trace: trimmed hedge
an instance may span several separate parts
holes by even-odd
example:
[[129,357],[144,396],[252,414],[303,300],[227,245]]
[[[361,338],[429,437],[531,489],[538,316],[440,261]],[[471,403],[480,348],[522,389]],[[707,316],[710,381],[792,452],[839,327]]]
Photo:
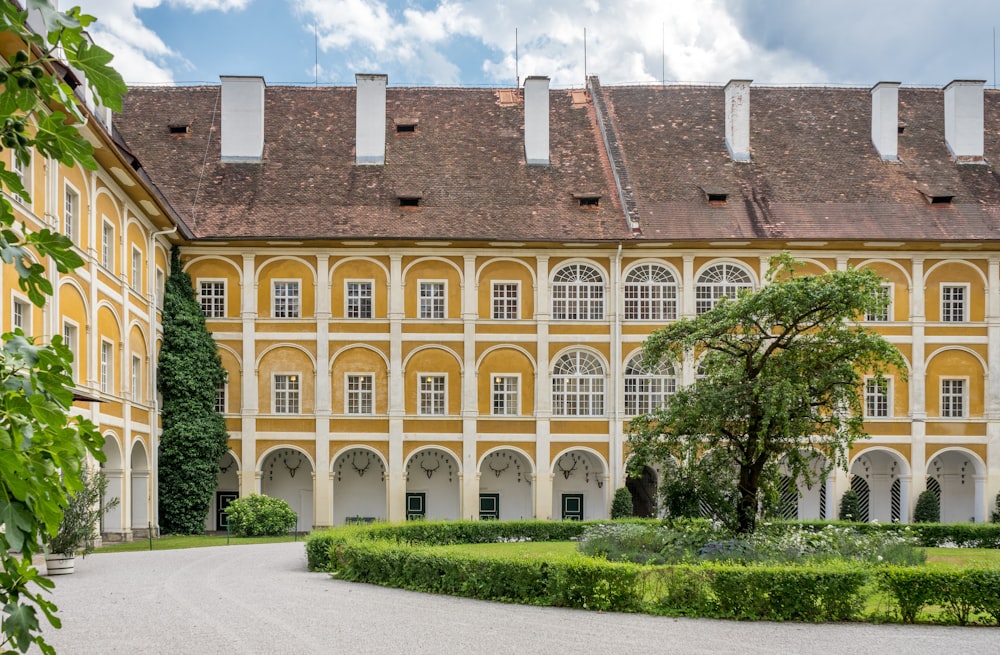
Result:
[[772,527],[792,526],[810,530],[821,530],[828,525],[849,525],[861,532],[882,531],[908,531],[916,535],[920,541],[919,545],[925,547],[948,547],[1000,549],[1000,524],[986,523],[957,523],[953,524],[923,523],[902,524],[898,523],[865,523],[818,521],[788,522],[772,522]]
[[586,524],[575,522],[479,522],[461,521],[347,526],[310,534],[306,543],[310,570],[326,570],[341,579],[428,592],[516,603],[667,615],[791,621],[844,621],[865,619],[864,608],[873,595],[882,594],[888,601],[889,619],[916,622],[925,607],[938,606],[945,610],[938,620],[964,625],[974,619],[1000,624],[1000,568],[871,567],[845,561],[801,566],[712,563],[701,565],[648,566],[583,557],[565,557],[550,559],[492,556],[442,551],[436,545],[524,540],[538,541],[575,539]]

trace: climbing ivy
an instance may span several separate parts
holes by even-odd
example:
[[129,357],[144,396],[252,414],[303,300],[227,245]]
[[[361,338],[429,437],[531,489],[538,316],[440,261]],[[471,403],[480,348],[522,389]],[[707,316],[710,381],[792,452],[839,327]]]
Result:
[[160,351],[157,385],[163,399],[161,411],[162,430],[159,461],[160,528],[163,532],[173,534],[197,534],[203,532],[207,513],[217,484],[218,461],[227,451],[227,435],[224,418],[215,409],[216,388],[226,381],[226,374],[187,273],[183,271],[178,249],[175,245],[171,258],[171,272],[165,283],[163,314],[163,343]]

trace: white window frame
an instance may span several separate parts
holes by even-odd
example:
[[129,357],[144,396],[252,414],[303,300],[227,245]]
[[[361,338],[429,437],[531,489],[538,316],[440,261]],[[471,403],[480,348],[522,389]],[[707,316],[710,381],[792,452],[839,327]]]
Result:
[[[494,280],[491,285],[491,318],[495,320],[518,320],[521,315],[521,296],[520,281],[514,280]],[[513,286],[513,298],[508,294]],[[503,291],[503,295],[498,295],[498,291]]]
[[[605,320],[606,286],[604,274],[598,266],[585,262],[576,262],[563,265],[553,273],[551,287],[551,319],[561,321]],[[584,269],[588,269],[587,280],[582,275]]]
[[[940,414],[941,418],[968,418],[969,414],[969,377],[942,377],[940,380]],[[960,393],[956,394],[954,389],[945,389],[955,383],[960,383],[961,387]],[[960,413],[955,414],[954,399],[958,399],[960,406],[956,410]]]
[[[722,298],[735,299],[743,290],[753,290],[755,286],[754,279],[748,267],[741,263],[722,261],[707,265],[697,276],[695,286],[695,311],[697,316],[710,311]],[[711,280],[704,279],[710,274],[719,269],[723,272],[721,279]],[[745,276],[746,280],[737,280],[732,274],[734,270]]]
[[[80,214],[81,196],[78,190],[68,181],[64,181],[63,206],[63,234],[75,244],[79,246],[80,226]],[[70,198],[73,198],[73,203],[70,202]]]
[[[970,285],[967,283],[942,283],[939,288],[940,302],[940,321],[951,323],[967,322],[969,319]],[[948,318],[954,314],[952,306],[956,301],[953,299],[946,299],[946,290],[961,289],[962,294],[961,305],[961,316],[958,318]]]
[[624,368],[624,410],[626,416],[635,416],[651,413],[668,402],[670,397],[676,392],[678,384],[677,367],[664,362],[652,372],[641,364],[642,354],[637,354],[628,360]]
[[[198,278],[197,282],[198,286],[198,302],[205,317],[209,319],[222,318],[226,317],[227,284],[225,278]],[[205,285],[211,285],[211,293],[207,295],[205,293]],[[217,293],[219,289],[219,285],[221,285],[221,295]]]
[[143,287],[143,260],[141,248],[133,244],[131,250],[131,276],[130,283],[133,288],[140,293],[142,293]]
[[[659,262],[643,262],[630,268],[624,276],[623,301],[623,316],[626,321],[669,321],[676,320],[678,316],[679,288],[676,277],[669,267]],[[629,279],[641,275],[642,279]],[[656,279],[665,277],[669,279]]]
[[[344,374],[344,411],[346,415],[371,416],[375,414],[375,385],[374,374],[368,373],[349,372]],[[363,385],[356,387],[352,386],[354,378]],[[364,388],[363,384],[367,382],[367,388]],[[365,410],[367,404],[367,412]]]
[[214,406],[215,411],[221,414],[225,414],[228,413],[228,383],[223,383],[216,387]]
[[155,285],[157,297],[156,298],[157,307],[161,309],[163,308],[165,288],[165,273],[163,269],[157,266],[155,270]]
[[[374,294],[375,284],[373,279],[350,279],[344,281],[344,317],[348,319],[361,320],[374,318]],[[357,285],[358,293],[352,295],[351,290],[352,285]],[[362,292],[367,285],[367,296]],[[367,312],[361,311],[367,308]]]
[[[27,164],[22,165],[19,161],[15,153],[11,150],[11,172],[17,175],[28,195],[34,199],[31,170],[34,157],[30,156]],[[12,193],[12,195],[16,201],[22,204],[26,204],[26,202],[20,194]]]
[[76,379],[78,370],[79,359],[78,355],[79,341],[79,326],[76,322],[63,318],[62,331],[63,343],[71,353],[73,357],[73,378]]
[[131,366],[132,400],[135,401],[140,401],[142,398],[142,357],[133,354]]
[[[448,412],[448,377],[446,373],[425,373],[418,373],[417,380],[417,389],[418,393],[417,402],[418,416],[446,416]],[[440,389],[436,387],[440,384]]]
[[31,336],[33,306],[27,297],[17,293],[12,293],[11,304],[11,319],[10,323],[11,331],[20,328],[26,336]]
[[[447,280],[437,279],[419,279],[417,286],[417,315],[419,319],[428,320],[442,320],[447,318],[448,314],[447,299],[448,293]],[[425,295],[425,292],[440,289],[440,295],[432,294]]]
[[[498,373],[492,373],[490,377],[491,393],[491,416],[521,416],[521,375],[514,373]],[[504,388],[497,388],[503,383]],[[501,408],[505,411],[497,411]]]
[[101,231],[101,265],[110,271],[114,271],[115,255],[115,227],[113,223],[107,219],[103,219]]
[[880,285],[882,295],[888,298],[888,303],[885,308],[883,314],[878,314],[866,313],[865,321],[870,322],[889,322],[893,320],[894,296],[894,285],[891,283],[884,283]]
[[[271,385],[272,393],[272,414],[293,415],[301,414],[301,374],[297,372],[277,372],[272,375]],[[279,389],[279,381],[281,384]]]
[[[552,387],[552,415],[559,417],[602,417],[606,415],[606,374],[606,368],[598,356],[586,350],[574,350],[561,354],[553,366],[551,379]],[[571,368],[572,372],[562,373],[558,370],[564,363]],[[585,371],[580,364],[587,363],[590,370]]]
[[102,338],[100,346],[100,390],[105,393],[113,393],[114,345],[112,341]]
[[[273,318],[294,319],[301,318],[302,312],[301,308],[302,304],[302,284],[301,279],[273,279],[271,285],[271,306]],[[296,291],[294,298],[294,308],[291,308],[289,301],[293,299],[293,296],[287,294],[280,296],[283,306],[279,313],[279,300],[278,289],[279,285],[288,285],[286,288],[290,290],[293,284]]]
[[864,380],[864,418],[869,419],[878,419],[893,418],[893,380],[889,377],[883,378],[884,386],[878,385],[875,377],[867,376]]

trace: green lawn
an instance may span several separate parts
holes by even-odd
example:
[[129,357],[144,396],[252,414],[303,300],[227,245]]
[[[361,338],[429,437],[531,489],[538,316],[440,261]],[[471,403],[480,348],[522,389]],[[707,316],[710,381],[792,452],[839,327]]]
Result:
[[576,555],[582,556],[577,549],[577,542],[522,542],[475,544],[462,544],[439,547],[444,551],[487,556],[518,556],[530,559],[559,558]]
[[968,566],[1000,566],[1000,550],[994,549],[952,548],[927,548],[928,563],[959,567]]
[[[169,535],[152,539],[152,550],[180,549],[232,545],[242,545],[287,542],[300,539],[287,535],[279,537],[249,537],[243,538],[209,535],[196,535],[192,536],[180,535]],[[94,554],[118,552],[133,552],[150,550],[150,540],[142,539],[131,542],[109,544],[95,550]]]

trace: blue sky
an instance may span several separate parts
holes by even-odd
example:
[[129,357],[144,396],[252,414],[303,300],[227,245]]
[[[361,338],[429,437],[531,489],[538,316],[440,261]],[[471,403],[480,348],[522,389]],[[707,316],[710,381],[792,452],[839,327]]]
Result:
[[99,21],[90,31],[96,41],[116,54],[115,65],[131,84],[217,83],[220,75],[263,75],[268,84],[354,84],[354,73],[388,73],[390,84],[422,85],[509,86],[529,75],[548,75],[557,87],[582,86],[586,74],[598,74],[604,84],[657,82],[722,83],[735,78],[750,78],[758,84],[846,84],[868,86],[883,80],[938,87],[954,79],[981,79],[995,85],[994,28],[1000,28],[1000,2],[993,0],[839,0],[830,3],[805,0],[187,0],[75,0]]

